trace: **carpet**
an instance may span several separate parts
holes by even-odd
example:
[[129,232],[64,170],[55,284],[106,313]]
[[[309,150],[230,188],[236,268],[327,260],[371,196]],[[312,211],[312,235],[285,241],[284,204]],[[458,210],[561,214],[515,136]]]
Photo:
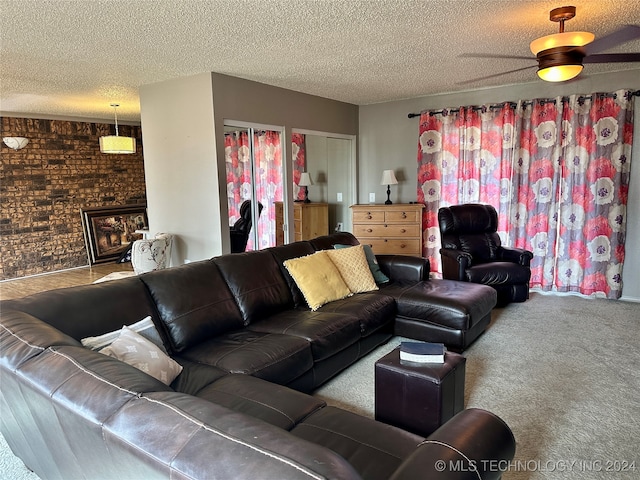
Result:
[[[529,301],[494,310],[491,323],[486,332],[464,353],[466,358],[465,406],[489,410],[503,418],[513,430],[517,443],[516,457],[512,463],[498,466],[505,480],[568,479],[632,480],[640,477],[640,354],[640,303],[532,293]],[[372,418],[374,413],[374,362],[397,346],[404,339],[396,336],[313,393],[329,403]],[[0,435],[0,480],[38,480],[10,451]]]
[[[516,457],[510,464],[498,466],[505,480],[560,479],[595,479],[622,480],[640,478],[640,354],[640,303],[532,293],[530,300],[494,310],[491,323],[486,332],[464,352],[466,358],[465,407],[484,408],[502,417],[514,432],[517,444]],[[331,404],[371,417],[374,413],[374,362],[405,339],[394,337],[390,342],[376,350],[314,393]]]

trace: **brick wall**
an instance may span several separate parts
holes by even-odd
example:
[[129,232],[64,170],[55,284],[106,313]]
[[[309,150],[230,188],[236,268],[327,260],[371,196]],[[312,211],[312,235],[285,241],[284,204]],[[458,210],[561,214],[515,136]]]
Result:
[[0,280],[19,277],[87,265],[88,261],[82,230],[80,208],[143,203],[146,201],[143,157],[140,127],[119,125],[119,134],[137,138],[137,153],[130,155],[101,154],[99,148],[99,136],[115,134],[112,124],[1,117],[1,136],[22,136],[29,139],[29,143],[24,149],[15,151],[0,142]]

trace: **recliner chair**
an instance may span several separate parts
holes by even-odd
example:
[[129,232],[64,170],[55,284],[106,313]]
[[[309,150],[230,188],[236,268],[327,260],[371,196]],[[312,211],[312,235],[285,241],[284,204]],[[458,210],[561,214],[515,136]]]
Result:
[[524,249],[503,247],[497,232],[498,216],[494,206],[481,204],[465,204],[439,208],[438,214],[439,226],[441,235],[442,247],[440,251],[444,278],[488,285],[497,290],[499,307],[511,302],[523,302],[529,297],[530,263],[533,253]]
[[[241,205],[239,213],[240,213],[240,218],[230,228],[231,253],[240,253],[245,251],[252,226],[252,217],[251,200],[245,200]],[[260,216],[263,206],[259,201],[258,204],[258,217]]]

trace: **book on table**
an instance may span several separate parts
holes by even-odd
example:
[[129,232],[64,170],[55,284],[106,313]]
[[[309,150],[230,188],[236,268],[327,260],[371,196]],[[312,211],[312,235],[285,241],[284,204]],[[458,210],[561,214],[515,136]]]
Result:
[[408,361],[418,363],[444,363],[446,348],[443,343],[419,342],[401,342],[400,347],[400,360]]

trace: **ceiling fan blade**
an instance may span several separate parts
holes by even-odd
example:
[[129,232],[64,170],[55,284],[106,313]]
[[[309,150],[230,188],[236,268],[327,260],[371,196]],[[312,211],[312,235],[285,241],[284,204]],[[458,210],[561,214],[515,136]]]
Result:
[[586,56],[583,60],[583,63],[613,63],[636,62],[640,62],[640,53],[613,53],[611,54],[599,54]]
[[535,57],[527,56],[518,56],[495,54],[468,53],[465,53],[458,55],[458,58],[489,58],[512,59],[520,59],[534,61],[537,59]]
[[472,78],[474,79],[464,81],[456,82],[457,84],[462,85],[473,83],[479,81],[503,76],[508,74],[526,70],[537,67],[537,65],[528,66],[516,69],[503,72],[482,77]]
[[626,25],[621,28],[609,34],[595,40],[586,46],[585,49],[587,55],[591,55],[640,38],[640,25]]

